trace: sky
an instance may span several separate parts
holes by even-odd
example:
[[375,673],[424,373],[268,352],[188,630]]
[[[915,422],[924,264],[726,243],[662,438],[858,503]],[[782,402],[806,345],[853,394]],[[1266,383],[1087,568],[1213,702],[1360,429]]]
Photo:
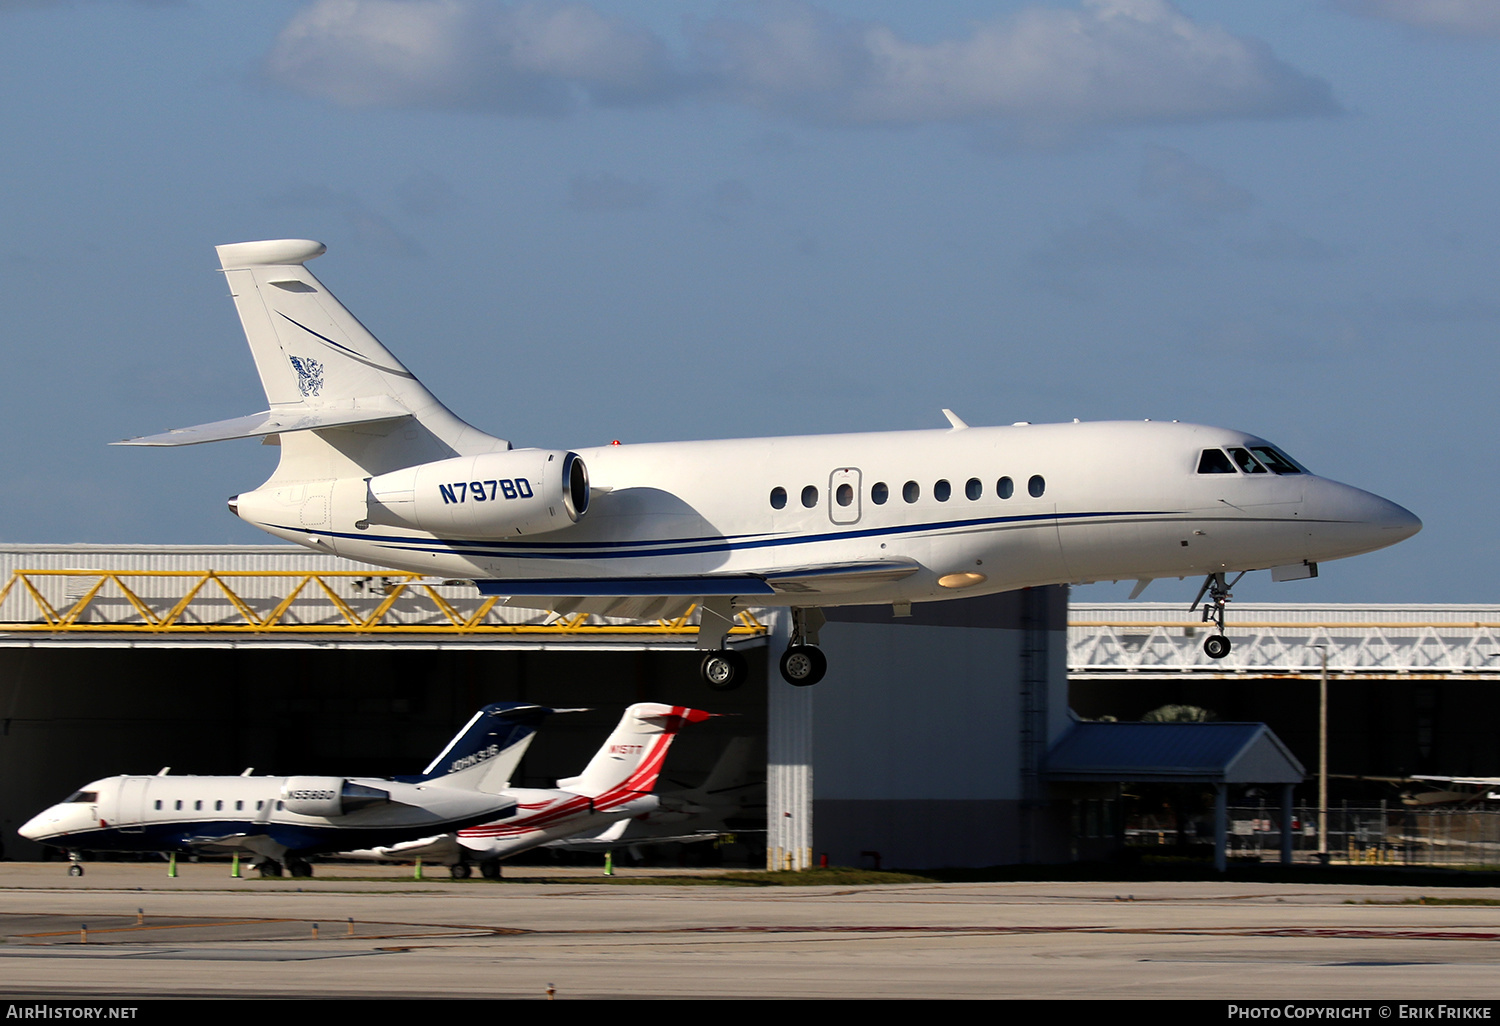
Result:
[[[1318,580],[1275,584],[1256,573],[1235,591],[1241,601],[1499,602],[1495,441],[1500,242],[1500,5],[1490,0],[954,0],[950,3],[396,0],[261,0],[253,4],[127,0],[0,0],[0,308],[6,312],[5,479],[0,542],[259,543],[267,538],[228,514],[223,499],[268,477],[277,452],[247,440],[171,450],[107,447],[112,440],[257,412],[266,407],[212,248],[219,243],[286,237],[319,239],[330,248],[310,269],[459,416],[516,444],[563,448],[603,443],[943,427],[945,406],[973,425],[1067,420],[1176,419],[1242,429],[1270,439],[1316,472],[1379,493],[1417,512],[1426,529],[1394,549],[1325,565]],[[1143,598],[1190,603],[1197,582],[1157,582]],[[1129,585],[1080,588],[1080,600],[1123,598]]]

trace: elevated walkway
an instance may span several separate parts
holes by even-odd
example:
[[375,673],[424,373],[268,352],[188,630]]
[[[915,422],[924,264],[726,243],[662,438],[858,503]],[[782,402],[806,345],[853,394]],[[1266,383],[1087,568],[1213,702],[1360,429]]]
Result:
[[[470,584],[376,568],[290,546],[10,546],[0,547],[0,647],[43,647],[71,645],[321,647],[405,646],[459,648],[475,645],[512,647],[691,648],[696,642],[696,611],[675,619],[641,623],[584,614],[564,615],[504,607],[498,598],[480,596]],[[745,611],[731,632],[733,645],[764,643],[768,630],[762,620]]]
[[1416,680],[1500,680],[1500,605],[1446,604],[1230,604],[1227,633],[1234,646],[1226,659],[1212,660],[1202,650],[1202,641],[1211,631],[1181,604],[1135,603],[1072,605],[1069,612],[1068,665],[1070,679],[1137,679],[1143,677],[1187,677],[1215,679],[1276,676],[1297,679],[1318,679],[1325,651],[1330,679],[1393,677]]

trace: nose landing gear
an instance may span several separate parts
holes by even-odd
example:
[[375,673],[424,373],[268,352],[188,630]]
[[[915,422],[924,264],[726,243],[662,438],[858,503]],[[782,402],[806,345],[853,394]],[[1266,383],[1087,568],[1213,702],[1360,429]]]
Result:
[[1240,572],[1232,581],[1226,583],[1226,575],[1221,572],[1208,574],[1189,611],[1196,610],[1207,594],[1209,601],[1203,603],[1202,622],[1216,625],[1217,632],[1206,639],[1203,646],[1205,653],[1211,658],[1217,660],[1226,657],[1232,649],[1232,643],[1224,634],[1227,603],[1232,599],[1231,587],[1245,574]]

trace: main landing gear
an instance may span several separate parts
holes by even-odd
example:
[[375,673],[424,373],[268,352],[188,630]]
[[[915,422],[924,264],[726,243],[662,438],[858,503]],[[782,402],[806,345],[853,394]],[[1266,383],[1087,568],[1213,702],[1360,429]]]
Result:
[[[792,630],[790,642],[780,660],[779,668],[784,680],[795,686],[811,686],[822,680],[827,670],[827,659],[818,646],[818,630],[826,622],[820,608],[792,608]],[[744,681],[747,670],[746,658],[739,652],[722,648],[728,627],[727,602],[722,612],[714,609],[708,601],[703,603],[703,618],[699,636],[699,646],[706,649],[700,667],[700,676],[712,690],[729,691],[739,687]]]
[[700,673],[704,681],[712,690],[727,691],[736,689],[743,683],[747,672],[747,662],[744,656],[736,651],[725,649],[707,651],[700,665]]
[[[1226,607],[1232,596],[1230,589],[1245,573],[1240,573],[1231,581],[1226,584],[1226,575],[1221,572],[1209,574],[1190,608],[1190,613],[1203,601],[1202,622],[1216,625],[1217,632],[1206,639],[1203,646],[1205,653],[1211,658],[1217,660],[1226,657],[1232,649],[1231,641],[1224,635]],[[1208,601],[1203,603],[1206,594]]]
[[817,646],[819,628],[827,621],[819,608],[792,608],[793,623],[790,643],[780,660],[780,671],[785,681],[795,686],[811,686],[821,681],[827,670],[827,658]]
[[82,865],[81,856],[77,851],[67,851],[70,862],[67,872],[70,877],[82,877],[85,873],[84,866]]

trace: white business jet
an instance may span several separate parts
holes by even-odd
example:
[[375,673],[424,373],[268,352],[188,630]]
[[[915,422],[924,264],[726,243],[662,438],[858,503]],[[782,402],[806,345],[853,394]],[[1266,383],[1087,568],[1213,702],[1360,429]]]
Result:
[[353,857],[404,860],[419,858],[449,865],[454,878],[470,877],[469,861],[477,860],[486,879],[500,877],[500,860],[581,832],[593,831],[655,812],[661,804],[652,792],[675,735],[687,724],[700,722],[712,715],[700,710],[654,703],[637,703],[627,708],[613,731],[579,776],[558,780],[556,789],[508,788],[503,792],[518,804],[514,815],[451,833],[347,854]]
[[281,240],[222,245],[217,250],[270,404],[261,414],[126,441],[134,445],[180,445],[250,436],[280,442],[280,462],[267,483],[228,501],[236,514],[275,536],[357,560],[474,584],[516,606],[646,619],[678,616],[698,604],[704,678],[717,687],[736,685],[745,659],[723,645],[736,612],[749,607],[791,607],[793,631],[780,670],[793,685],[816,684],[827,668],[816,639],[825,605],[889,604],[900,615],[916,603],[1068,582],[1203,576],[1204,619],[1217,626],[1204,648],[1215,659],[1230,652],[1223,619],[1234,574],[1271,567],[1277,580],[1314,576],[1318,562],[1374,551],[1415,534],[1421,522],[1405,509],[1378,496],[1316,476],[1269,442],[1240,431],[1178,423],[1112,422],[972,428],[947,410],[948,429],[555,449],[522,448],[473,428],[446,409],[304,267],[326,247],[310,240]]
[[84,875],[78,851],[245,853],[257,859],[262,875],[280,876],[283,864],[294,878],[313,875],[304,855],[396,842],[515,815],[516,799],[504,790],[542,718],[556,710],[527,703],[494,703],[480,709],[421,774],[400,779],[311,776],[194,776],[189,775],[117,776],[94,781],[26,822],[17,832],[27,839],[69,851],[71,876]]

